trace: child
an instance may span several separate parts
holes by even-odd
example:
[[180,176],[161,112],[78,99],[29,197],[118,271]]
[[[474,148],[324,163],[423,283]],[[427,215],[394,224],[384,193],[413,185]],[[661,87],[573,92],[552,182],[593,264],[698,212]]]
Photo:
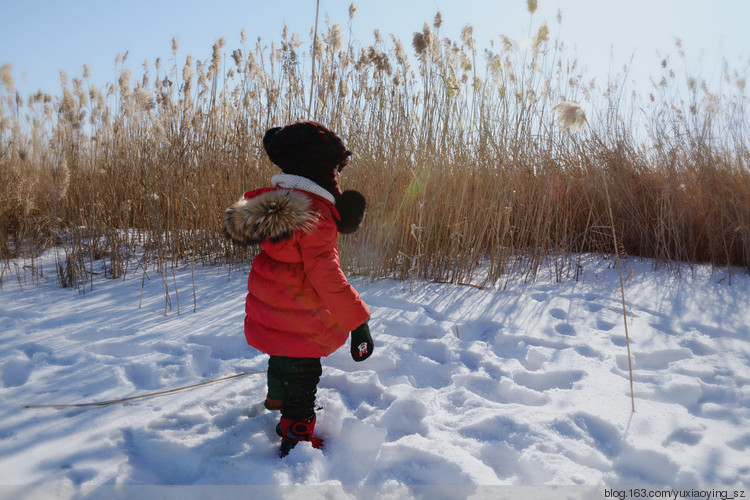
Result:
[[372,354],[373,344],[368,325],[370,311],[342,272],[336,242],[339,233],[352,233],[360,226],[365,210],[365,198],[356,191],[342,192],[338,185],[339,175],[351,155],[338,136],[319,123],[307,121],[267,130],[262,143],[271,161],[284,172],[271,178],[271,187],[251,191],[225,211],[223,219],[224,232],[233,240],[244,245],[259,244],[262,250],[253,260],[248,282],[244,326],[245,336],[250,345],[270,355],[268,370],[268,389],[265,408],[282,410],[277,432],[281,435],[281,457],[286,456],[299,441],[308,441],[317,449],[323,442],[313,435],[316,419],[314,410],[315,396],[321,372],[320,358],[329,355],[345,343],[351,331],[351,354],[355,361],[362,361]]

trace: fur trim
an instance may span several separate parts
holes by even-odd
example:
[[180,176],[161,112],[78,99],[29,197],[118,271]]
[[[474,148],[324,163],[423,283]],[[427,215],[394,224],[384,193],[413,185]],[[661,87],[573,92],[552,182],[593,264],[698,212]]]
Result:
[[313,229],[318,219],[316,212],[311,209],[311,201],[308,196],[301,192],[291,190],[278,189],[269,191],[249,199],[243,198],[226,209],[223,216],[223,225],[224,233],[232,240],[243,245],[257,244],[266,239],[277,241],[290,238],[296,230],[301,230],[306,232]]
[[336,199],[336,206],[342,219],[337,222],[338,231],[342,234],[350,234],[357,231],[363,220],[366,208],[366,201],[363,195],[357,191],[352,190],[348,190]]

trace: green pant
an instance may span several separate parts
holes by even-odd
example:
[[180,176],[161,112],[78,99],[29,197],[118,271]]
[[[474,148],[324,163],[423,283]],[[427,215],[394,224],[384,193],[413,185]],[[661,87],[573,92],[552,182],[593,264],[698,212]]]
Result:
[[282,417],[296,420],[307,419],[314,415],[315,396],[322,371],[320,358],[299,358],[276,356],[270,356],[267,375],[268,379],[268,391],[267,400],[280,402]]

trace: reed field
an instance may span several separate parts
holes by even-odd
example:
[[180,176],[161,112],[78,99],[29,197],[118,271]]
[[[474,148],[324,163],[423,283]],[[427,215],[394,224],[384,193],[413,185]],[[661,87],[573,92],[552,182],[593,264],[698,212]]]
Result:
[[59,95],[16,93],[11,66],[2,66],[0,99],[0,278],[33,281],[40,275],[34,261],[43,250],[55,250],[61,286],[84,286],[94,272],[114,278],[154,270],[167,277],[177,266],[245,263],[258,249],[234,246],[221,232],[221,213],[247,190],[269,185],[271,175],[281,172],[268,161],[261,143],[266,129],[306,118],[320,121],[340,135],[354,156],[342,175],[342,189],[359,189],[369,202],[361,231],[338,239],[344,267],[352,275],[500,286],[512,275],[532,279],[543,264],[552,263],[558,280],[579,273],[578,256],[590,252],[652,258],[678,270],[696,263],[750,268],[750,177],[744,68],[724,68],[720,90],[710,89],[700,75],[685,74],[678,43],[659,69],[663,77],[643,93],[627,87],[627,67],[604,82],[591,81],[554,35],[562,16],[533,28],[528,45],[501,36],[488,47],[477,48],[469,25],[459,33],[442,33],[440,13],[404,41],[375,31],[372,46],[361,46],[362,35],[339,25],[321,26],[305,40],[285,29],[276,42],[249,42],[243,31],[241,47],[232,48],[219,38],[205,58],[181,53],[175,40],[172,49],[176,65],[166,68],[160,60],[142,63],[140,75],[130,71],[127,55],[116,58],[118,80],[101,88],[88,84],[88,67],[77,78],[62,74]]

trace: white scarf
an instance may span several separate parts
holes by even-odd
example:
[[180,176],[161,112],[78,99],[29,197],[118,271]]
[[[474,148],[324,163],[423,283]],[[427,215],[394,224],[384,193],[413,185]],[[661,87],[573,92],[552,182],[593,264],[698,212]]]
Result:
[[271,179],[271,183],[273,187],[279,187],[287,189],[295,189],[309,192],[324,198],[335,205],[335,197],[329,192],[311,180],[301,176],[286,174],[276,174]]

